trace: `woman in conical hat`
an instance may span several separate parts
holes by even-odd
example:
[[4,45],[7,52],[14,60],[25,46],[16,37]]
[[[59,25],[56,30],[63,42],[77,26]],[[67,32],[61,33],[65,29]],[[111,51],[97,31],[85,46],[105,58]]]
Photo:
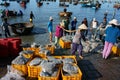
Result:
[[83,33],[85,29],[86,31],[88,29],[86,25],[85,24],[81,24],[78,28],[73,38],[71,52],[72,50],[72,55],[75,55],[75,53],[78,49],[79,53],[78,51],[80,59],[83,59],[82,52],[83,47],[81,43],[81,39],[82,39],[88,43],[86,40],[86,39]]
[[105,38],[105,42],[103,51],[102,56],[104,59],[107,59],[111,52],[113,45],[117,42],[117,38],[120,37],[120,29],[116,26],[119,26],[120,25],[116,19],[114,19],[110,21],[109,24],[110,24],[109,27],[106,28],[105,33],[106,34]]

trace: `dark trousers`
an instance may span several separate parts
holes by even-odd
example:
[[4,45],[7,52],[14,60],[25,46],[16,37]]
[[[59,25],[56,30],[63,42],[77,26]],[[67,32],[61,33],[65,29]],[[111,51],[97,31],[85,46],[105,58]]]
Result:
[[10,36],[11,36],[10,31],[9,30],[5,30],[5,36],[6,38]]
[[[71,30],[76,30],[76,28],[75,27],[71,27]],[[73,33],[75,36],[75,33],[76,32],[71,32],[71,36],[72,34]]]
[[80,56],[82,56],[82,51],[83,47],[82,44],[80,44],[72,43],[72,46],[71,51],[74,56],[76,54],[74,53],[78,50],[79,57]]

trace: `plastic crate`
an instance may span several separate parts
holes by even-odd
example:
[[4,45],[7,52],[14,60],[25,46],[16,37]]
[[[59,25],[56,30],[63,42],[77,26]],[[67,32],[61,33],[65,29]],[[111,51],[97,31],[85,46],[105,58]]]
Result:
[[9,56],[9,52],[8,43],[7,39],[0,39],[0,57],[8,57]]
[[[28,77],[32,77],[37,78],[41,70],[41,66],[31,66],[29,65],[32,59],[27,63],[28,73]],[[42,58],[45,59],[47,58]]]
[[28,77],[33,77],[37,78],[41,70],[41,67],[39,66],[27,66],[28,68]]
[[55,50],[55,46],[51,45],[47,45],[46,48],[48,50],[52,53],[50,54],[54,54]]
[[28,73],[28,69],[26,63],[25,65],[13,64],[12,63],[12,67],[20,71],[26,76]]
[[23,57],[32,59],[34,54],[29,54],[23,53],[22,55]]
[[61,55],[62,59],[67,58],[72,58],[73,59],[75,64],[77,64],[76,56],[72,55],[74,56],[62,56]]
[[42,77],[44,76],[38,76],[38,80],[61,80],[59,79],[60,75],[61,67],[57,67],[59,68],[57,74],[57,76],[53,77],[54,76],[47,77],[49,76]]
[[65,42],[61,39],[63,38],[60,38],[59,43],[59,45],[63,48],[71,48],[71,42]]
[[47,57],[46,54],[38,52],[35,52],[34,56],[43,57],[41,58],[46,58]]
[[33,47],[29,47],[27,48],[23,48],[23,50],[29,50],[36,51],[37,48]]
[[62,80],[82,80],[82,73],[78,66],[76,64],[72,64],[78,67],[78,74],[68,75],[69,76],[65,75],[64,75],[62,67],[61,70]]
[[116,47],[118,46],[113,46],[112,49],[112,53],[116,55],[119,55],[120,57],[120,48]]

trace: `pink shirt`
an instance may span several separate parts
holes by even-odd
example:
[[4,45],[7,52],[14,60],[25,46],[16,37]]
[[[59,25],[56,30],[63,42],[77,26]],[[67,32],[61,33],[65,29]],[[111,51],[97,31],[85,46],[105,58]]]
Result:
[[58,37],[62,37],[63,36],[63,32],[62,27],[61,29],[59,25],[57,25],[56,28],[55,36]]

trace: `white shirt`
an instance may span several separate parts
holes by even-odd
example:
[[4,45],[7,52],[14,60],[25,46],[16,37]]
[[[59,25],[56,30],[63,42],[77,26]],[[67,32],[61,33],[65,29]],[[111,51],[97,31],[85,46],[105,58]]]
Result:
[[97,21],[92,21],[92,28],[97,28]]

